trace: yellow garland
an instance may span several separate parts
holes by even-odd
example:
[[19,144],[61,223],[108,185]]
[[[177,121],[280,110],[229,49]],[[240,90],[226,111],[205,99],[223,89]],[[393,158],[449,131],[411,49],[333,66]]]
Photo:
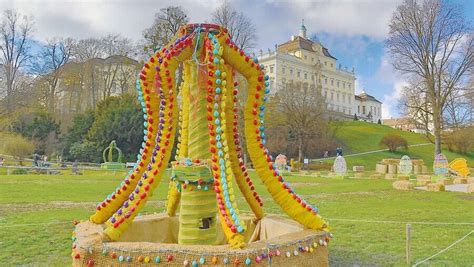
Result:
[[[111,194],[115,194],[115,199],[111,199],[105,206],[98,210],[90,217],[90,221],[99,224],[106,222],[122,205],[128,198],[136,186],[152,156],[152,150],[156,143],[154,136],[152,138],[148,138],[146,142],[150,145],[147,146],[147,152],[142,154],[141,164],[136,168],[134,172],[125,179],[129,181],[130,185],[126,185],[126,190],[120,189],[120,194],[114,192]],[[147,71],[146,78],[146,82],[153,85],[154,77],[156,72],[155,67],[157,65],[157,61],[154,62],[148,61],[149,68],[147,69],[143,68]],[[158,95],[153,93],[149,94],[145,94],[144,86],[141,85],[144,98],[149,97],[149,101],[150,107],[155,107],[159,105],[160,100]],[[158,124],[158,119],[154,113],[155,116],[150,116],[153,120],[153,125],[149,123],[150,126],[154,126]],[[149,133],[147,137],[151,137]],[[149,111],[148,107],[146,111]]]
[[[178,66],[179,62],[186,58],[190,57],[192,51],[190,47],[188,47],[183,50],[179,56],[167,60],[168,65],[167,69],[170,71],[171,83],[167,83],[167,77],[164,71],[165,67],[163,62],[160,67],[162,71],[159,72],[162,82],[163,93],[164,93],[167,100],[171,97],[168,94],[168,86],[172,84],[172,89],[175,93],[173,98],[172,109],[169,108],[170,103],[166,103],[166,107],[164,111],[165,115],[165,120],[167,123],[169,119],[168,112],[172,111],[172,125],[165,124],[165,126],[162,132],[163,137],[169,134],[169,142],[164,155],[160,153],[156,156],[157,160],[151,170],[146,172],[147,176],[154,179],[153,183],[149,185],[149,180],[143,179],[143,186],[139,187],[139,192],[134,199],[135,200],[130,201],[128,208],[124,209],[122,216],[133,207],[136,209],[131,213],[131,215],[115,228],[114,226],[108,226],[103,232],[112,240],[117,240],[123,232],[133,220],[133,219],[143,207],[160,181],[169,161],[171,153],[171,149],[174,142],[178,116],[177,101],[176,90],[176,86],[174,85],[175,71]],[[146,192],[146,195],[142,200],[140,196]],[[164,140],[167,138],[161,138],[161,142],[164,146]],[[148,184],[149,189],[145,192],[145,188]],[[157,171],[157,175],[153,175],[153,171]],[[158,162],[162,162],[160,167],[158,166]],[[173,127],[169,130],[168,126]],[[138,205],[135,204],[139,201]]]
[[227,91],[225,95],[226,101],[225,116],[226,114],[226,129],[225,134],[227,137],[228,142],[227,143],[228,147],[229,161],[231,165],[231,169],[235,177],[235,180],[239,188],[251,209],[254,213],[257,219],[261,219],[264,215],[263,209],[262,208],[255,198],[249,186],[245,180],[246,178],[239,164],[239,161],[237,153],[233,130],[234,126],[233,124],[234,118],[233,86],[232,69],[229,65],[226,69],[227,83]]

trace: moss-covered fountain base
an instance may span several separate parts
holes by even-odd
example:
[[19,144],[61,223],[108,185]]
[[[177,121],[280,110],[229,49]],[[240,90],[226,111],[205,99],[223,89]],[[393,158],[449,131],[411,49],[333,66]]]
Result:
[[242,218],[248,229],[245,234],[246,248],[237,250],[229,247],[225,236],[220,227],[217,228],[217,245],[178,245],[179,216],[170,217],[165,214],[138,216],[117,242],[109,242],[103,232],[103,226],[88,221],[77,224],[74,234],[76,251],[79,256],[73,255],[73,266],[140,266],[155,265],[178,266],[214,266],[259,265],[266,266],[270,263],[275,266],[328,266],[328,255],[327,244],[329,237],[327,233],[322,231],[307,229],[294,221],[274,215],[268,215],[255,223],[250,216],[243,215]]

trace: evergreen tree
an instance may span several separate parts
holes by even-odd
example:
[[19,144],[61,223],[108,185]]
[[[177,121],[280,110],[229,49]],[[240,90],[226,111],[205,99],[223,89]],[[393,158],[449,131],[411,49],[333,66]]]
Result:
[[143,137],[143,114],[136,96],[129,94],[121,94],[123,95],[110,97],[98,103],[95,113],[95,119],[90,129],[87,134],[87,140],[96,144],[96,149],[100,152],[108,146],[112,140],[116,141],[118,147],[122,150],[126,161],[136,161],[135,157],[139,150]]

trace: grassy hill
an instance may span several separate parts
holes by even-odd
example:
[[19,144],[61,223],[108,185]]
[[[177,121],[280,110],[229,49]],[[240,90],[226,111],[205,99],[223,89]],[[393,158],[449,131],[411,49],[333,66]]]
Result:
[[[431,168],[433,163],[434,145],[429,143],[424,135],[395,129],[388,126],[358,121],[346,121],[342,122],[335,122],[331,125],[335,131],[336,138],[343,144],[344,154],[349,167],[356,165],[364,165],[367,169],[371,170],[375,169],[375,164],[384,158],[399,158],[404,155],[408,155],[412,158],[419,158],[423,159],[426,165]],[[386,151],[354,156],[347,155],[383,149],[387,148],[378,145],[383,136],[388,133],[397,134],[406,139],[409,145],[419,145],[421,146],[409,147],[408,150],[402,149],[394,153]],[[451,152],[447,150],[442,150],[449,161],[461,157],[467,159],[470,166],[474,168],[474,151],[466,155]]]

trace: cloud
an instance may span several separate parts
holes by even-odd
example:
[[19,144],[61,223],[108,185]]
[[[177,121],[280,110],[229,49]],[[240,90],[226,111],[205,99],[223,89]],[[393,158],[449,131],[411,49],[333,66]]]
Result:
[[[118,33],[135,40],[141,39],[142,30],[150,25],[159,9],[171,5],[182,6],[188,14],[191,22],[201,22],[210,21],[210,14],[223,0],[162,0],[158,1],[148,0],[103,0],[64,1],[52,0],[0,0],[0,10],[13,8],[26,15],[33,15],[36,22],[36,27],[35,37],[43,41],[54,36],[69,36],[78,38],[95,37],[104,35],[108,33]],[[383,39],[387,33],[387,23],[399,0],[374,1],[370,3],[365,1],[280,1],[267,1],[235,0],[231,2],[237,10],[241,11],[251,18],[256,25],[259,36],[259,43],[258,47],[264,49],[288,40],[290,35],[297,34],[301,23],[301,19],[305,19],[305,23],[310,33],[323,32],[348,36],[364,35],[372,38]]]
[[364,90],[362,84],[362,77],[359,75],[355,81],[354,86],[355,94],[359,94]]
[[391,89],[389,93],[383,95],[383,99],[382,118],[387,119],[387,118],[398,117],[400,116],[398,104],[402,94],[403,88],[408,85],[407,81],[399,72],[394,69],[389,60],[389,55],[386,50],[380,60],[381,61],[380,65],[378,69],[374,75],[374,79],[387,84],[391,85]]
[[388,22],[392,14],[396,7],[401,1],[395,0],[373,1],[350,0],[340,1],[324,1],[302,0],[294,1],[269,1],[272,5],[277,5],[283,8],[288,17],[293,17],[294,19],[288,22],[288,26],[295,22],[299,23],[301,19],[305,19],[305,24],[310,25],[311,29],[315,31],[343,34],[348,36],[359,35],[363,35],[381,39],[385,38],[388,32]]
[[387,119],[400,116],[398,109],[399,101],[401,97],[403,88],[408,85],[408,83],[404,81],[398,81],[393,84],[393,88],[392,92],[383,96],[382,117],[383,119]]
[[131,0],[103,1],[95,0],[73,1],[42,0],[14,1],[4,1],[0,0],[0,10],[11,9],[15,9],[23,15],[33,16],[35,23],[35,28],[34,37],[42,41],[56,36],[80,38],[97,37],[103,36],[109,33],[117,33],[134,40],[139,40],[142,36],[142,31],[153,23],[155,13],[159,12],[161,8],[172,5],[182,6],[189,15],[191,21],[195,22],[200,21],[208,21],[213,7],[218,4],[218,0],[204,1],[180,0],[181,1],[163,0],[158,2],[150,0],[135,1]]

